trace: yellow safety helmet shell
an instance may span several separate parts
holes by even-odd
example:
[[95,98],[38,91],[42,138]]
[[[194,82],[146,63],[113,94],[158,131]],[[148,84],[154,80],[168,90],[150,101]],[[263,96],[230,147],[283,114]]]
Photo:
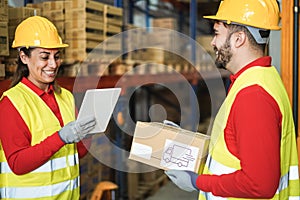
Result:
[[204,18],[212,19],[220,21],[224,21],[229,24],[232,23],[244,25],[269,30],[280,30],[280,27],[278,26],[280,15],[279,9],[276,0],[223,0],[220,4],[216,15],[210,16],[204,16]]
[[12,45],[13,48],[25,47],[27,48],[31,47],[54,48],[61,48],[68,47],[68,44],[64,44],[62,41],[61,37],[60,37],[56,28],[52,22],[51,22],[46,18],[39,16],[32,16],[22,21],[17,27],[15,33],[15,37],[13,42]]

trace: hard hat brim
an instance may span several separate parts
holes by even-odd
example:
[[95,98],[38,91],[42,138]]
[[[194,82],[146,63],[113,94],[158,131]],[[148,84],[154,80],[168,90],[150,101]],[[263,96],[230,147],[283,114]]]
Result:
[[[37,46],[29,46],[26,48],[30,47],[34,47],[33,48],[35,47],[44,48],[50,49],[63,48],[69,47],[69,45],[67,44],[59,44],[61,45],[49,46],[45,45]],[[23,46],[18,46],[13,44],[12,47],[12,48],[16,48],[25,47]]]
[[207,16],[203,16],[203,18],[210,19],[211,19],[222,20],[217,17],[218,16],[213,15],[209,15]]
[[[234,21],[230,21],[230,20],[219,17],[218,17],[215,15],[211,15],[207,16],[203,16],[203,18],[208,19],[210,19],[220,21],[227,22],[225,23],[229,24],[233,23],[242,25],[247,26],[251,26],[251,24],[245,24],[242,22]],[[271,30],[279,30],[282,28],[279,26],[272,26],[267,29]],[[265,28],[253,26],[252,24],[253,27],[265,29]]]

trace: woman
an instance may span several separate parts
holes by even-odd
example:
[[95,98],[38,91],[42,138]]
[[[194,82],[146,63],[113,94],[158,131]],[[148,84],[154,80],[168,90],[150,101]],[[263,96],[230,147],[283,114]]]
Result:
[[48,19],[38,16],[34,16],[26,19],[18,25],[12,47],[19,49],[18,66],[13,78],[10,89],[3,93],[0,103],[0,159],[1,163],[0,172],[0,199],[79,199],[79,158],[85,155],[88,151],[80,140],[86,137],[89,132],[95,127],[96,122],[93,117],[87,117],[80,121],[75,121],[75,105],[72,93],[58,86],[55,81],[58,70],[61,63],[60,56],[60,49],[69,46],[63,43],[54,25]]

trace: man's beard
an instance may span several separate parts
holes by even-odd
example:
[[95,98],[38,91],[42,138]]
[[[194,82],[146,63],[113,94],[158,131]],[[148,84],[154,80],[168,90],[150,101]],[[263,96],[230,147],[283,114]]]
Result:
[[218,47],[214,47],[214,51],[219,53],[216,56],[215,65],[216,63],[217,68],[226,69],[226,65],[228,64],[232,57],[231,48],[230,44],[229,39],[226,39],[225,44],[218,49],[216,48]]

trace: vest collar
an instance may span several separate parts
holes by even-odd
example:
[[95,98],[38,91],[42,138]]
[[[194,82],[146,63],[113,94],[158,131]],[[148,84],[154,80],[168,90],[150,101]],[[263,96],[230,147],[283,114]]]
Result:
[[229,91],[235,81],[243,72],[252,67],[258,66],[265,67],[270,67],[271,65],[272,58],[269,56],[265,56],[257,59],[245,66],[239,71],[235,74],[230,75],[230,79],[231,83],[229,89]]
[[[30,80],[25,77],[23,77],[21,81],[24,84],[32,90],[39,96],[41,96],[46,93],[46,92],[42,90],[32,83]],[[51,83],[47,93],[50,94],[54,91],[53,86]]]

